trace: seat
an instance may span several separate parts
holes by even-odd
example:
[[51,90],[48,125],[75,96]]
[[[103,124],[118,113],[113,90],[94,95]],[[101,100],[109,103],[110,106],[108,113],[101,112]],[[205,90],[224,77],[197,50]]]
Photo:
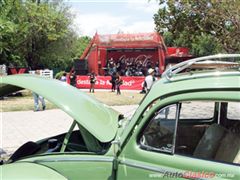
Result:
[[222,139],[228,130],[217,124],[211,124],[206,130],[204,134],[200,140],[194,151],[193,156],[194,157],[206,159],[214,159],[214,158],[219,146]]
[[216,155],[214,159],[220,161],[228,162],[231,163],[235,163],[240,164],[240,135],[232,132],[228,132],[225,136],[220,143],[220,145],[217,151]]

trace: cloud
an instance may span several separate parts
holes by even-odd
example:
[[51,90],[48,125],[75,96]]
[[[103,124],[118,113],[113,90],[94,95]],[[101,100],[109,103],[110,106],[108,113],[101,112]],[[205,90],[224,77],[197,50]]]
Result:
[[85,35],[92,36],[94,35],[96,31],[100,34],[103,34],[116,33],[122,28],[120,27],[124,27],[127,21],[128,17],[124,16],[118,17],[120,16],[114,16],[110,14],[106,13],[96,13],[86,14],[79,12],[81,11],[75,11],[73,8],[72,13],[76,15],[75,16],[73,24],[74,24],[74,28],[80,36],[81,35]]
[[128,9],[132,9],[147,13],[151,13],[152,14],[157,13],[157,12],[159,8],[158,2],[156,0],[152,0],[148,2],[147,0],[128,0],[130,1],[126,1],[126,6]]
[[155,26],[153,21],[138,21],[131,23],[128,22],[129,18],[125,16],[123,17],[113,16],[109,14],[103,14],[99,13],[101,14],[80,14],[76,17],[74,21],[75,29],[78,33],[80,35],[85,35],[92,36],[97,32],[100,34],[114,34],[119,32],[120,31],[126,33],[150,32],[153,32]]
[[152,21],[138,21],[136,22],[135,22],[131,24],[127,25],[122,28],[122,31],[125,33],[133,33],[148,32],[153,32],[155,27],[154,22]]
[[[155,27],[153,19],[145,20],[147,19],[135,18],[130,16],[130,14],[123,15],[119,16],[120,15],[114,15],[110,12],[106,11],[107,12],[87,12],[89,13],[84,12],[84,13],[80,10],[73,7],[71,7],[71,11],[75,16],[74,20],[73,22],[75,31],[80,35],[87,35],[91,37],[97,32],[100,34],[114,34],[120,32],[128,33],[149,32],[153,32]],[[146,5],[146,0],[145,3],[139,2],[129,1],[128,5],[132,6],[134,2],[137,6],[134,6],[140,10]],[[147,10],[145,8],[144,12],[149,10]]]

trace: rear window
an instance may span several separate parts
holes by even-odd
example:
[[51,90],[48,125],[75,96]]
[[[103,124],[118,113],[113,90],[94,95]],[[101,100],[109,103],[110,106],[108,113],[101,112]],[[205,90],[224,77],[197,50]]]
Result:
[[230,102],[228,103],[227,114],[227,118],[233,120],[240,120],[240,103],[238,102]]
[[205,120],[212,119],[214,115],[214,109],[215,105],[214,102],[206,101],[193,101],[189,102],[185,101],[183,102],[182,102],[180,114],[180,119],[186,119],[184,120],[193,119],[201,119]]

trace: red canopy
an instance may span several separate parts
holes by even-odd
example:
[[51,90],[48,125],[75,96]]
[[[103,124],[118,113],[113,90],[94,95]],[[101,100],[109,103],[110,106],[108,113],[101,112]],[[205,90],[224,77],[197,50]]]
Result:
[[99,35],[96,33],[89,45],[85,50],[80,58],[81,59],[85,59],[88,53],[92,47],[96,47],[96,46],[104,48],[150,48],[161,47],[165,50],[167,49],[162,38],[158,33],[154,32],[152,33],[147,33],[127,34],[115,34]]
[[97,74],[103,75],[104,73],[103,69],[106,63],[107,59],[113,58],[115,62],[119,60],[119,59],[123,59],[127,61],[138,61],[151,62],[154,64],[159,64],[159,68],[162,73],[164,69],[164,62],[165,56],[167,49],[161,36],[158,33],[154,32],[152,33],[148,33],[126,34],[117,34],[99,35],[96,33],[86,49],[85,50],[80,58],[81,59],[86,59],[88,63],[88,72],[94,72]]

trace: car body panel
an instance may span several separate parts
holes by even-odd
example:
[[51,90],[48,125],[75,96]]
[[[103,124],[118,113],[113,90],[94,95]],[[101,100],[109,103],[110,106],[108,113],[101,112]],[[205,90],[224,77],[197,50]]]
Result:
[[35,163],[21,162],[22,163],[17,163],[9,164],[4,166],[0,166],[1,178],[2,179],[51,179],[56,180],[56,179],[60,180],[64,180],[68,179],[66,178],[57,172],[49,168],[42,165],[36,164]]
[[[235,99],[240,99],[239,93],[235,94],[230,91],[240,91],[240,76],[235,75],[233,76],[224,77],[219,75],[211,77],[196,79],[190,79],[182,81],[178,81],[173,83],[170,82],[165,79],[161,79],[154,84],[150,91],[143,100],[140,105],[135,112],[130,121],[128,125],[125,129],[121,138],[121,144],[124,144],[124,141],[127,140],[130,133],[138,122],[141,115],[148,106],[150,104],[160,97],[162,101],[167,97],[179,99],[186,93],[190,93],[188,95],[189,99],[196,98],[195,94],[191,96],[191,92],[199,92],[224,91],[229,91],[229,95],[228,98]],[[207,92],[204,97],[198,96],[199,99],[202,99],[211,97]],[[212,99],[216,97],[213,92]],[[176,98],[178,94],[180,97]],[[218,97],[225,97],[224,95]],[[227,96],[226,99],[227,101]]]
[[112,174],[112,166],[113,158],[109,157],[97,156],[90,156],[86,155],[82,157],[81,156],[81,155],[76,156],[71,158],[67,156],[63,158],[57,159],[53,159],[49,161],[47,160],[38,161],[39,164],[43,165],[55,170],[69,179],[109,179],[109,178]]
[[113,157],[109,156],[101,155],[89,155],[85,153],[81,154],[80,153],[70,154],[72,153],[66,154],[59,154],[45,155],[33,157],[31,157],[18,161],[20,163],[15,163],[21,166],[21,163],[30,162],[34,164],[38,164],[49,168],[63,175],[68,179],[107,179],[112,175],[112,171]]
[[[21,169],[21,165],[27,163],[35,164],[43,167],[47,167],[51,170],[63,175],[68,179],[156,179],[240,179],[240,166],[234,161],[221,161],[215,157],[207,158],[194,156],[197,144],[191,153],[179,153],[178,148],[185,144],[177,144],[178,132],[182,122],[186,123],[184,127],[199,126],[204,125],[204,134],[207,130],[206,129],[212,125],[225,125],[221,121],[222,110],[226,116],[228,111],[226,102],[240,102],[240,77],[238,72],[229,74],[219,72],[203,74],[192,73],[170,79],[163,78],[155,83],[136,111],[131,120],[124,119],[119,124],[118,130],[110,120],[101,122],[102,118],[107,118],[107,114],[102,107],[96,111],[90,108],[98,106],[98,103],[80,93],[83,98],[78,98],[79,94],[75,88],[65,88],[63,89],[74,95],[71,100],[83,100],[79,102],[81,109],[72,109],[80,113],[84,109],[84,119],[81,120],[81,125],[96,137],[100,137],[103,142],[109,140],[107,152],[101,155],[87,152],[58,152],[50,154],[43,153],[30,157],[26,157],[14,163],[17,172]],[[158,115],[165,115],[160,110],[166,110],[171,104],[176,104],[175,118],[170,118],[173,122],[173,129],[172,142],[168,144],[172,151],[164,151],[148,144],[144,147],[146,139],[144,132],[152,121]],[[212,111],[213,117],[205,119],[199,117],[199,121],[194,118],[198,111],[190,110],[194,113],[192,119],[180,119],[181,110],[180,106],[191,103],[191,101],[214,101]],[[49,89],[54,88],[60,89],[62,86],[61,82],[55,82],[47,80],[37,80],[41,86],[48,85],[48,92],[45,92],[38,84],[28,85],[24,82],[14,82],[18,80],[11,77],[1,83],[20,86],[34,91],[39,90],[39,95],[44,95],[51,101],[51,96],[60,97]],[[64,106],[71,104],[63,98],[52,101],[67,112],[69,110]],[[89,118],[86,112],[90,113],[92,111],[97,114],[92,122],[84,126],[84,120]],[[157,133],[161,133],[159,126],[168,123],[166,115],[165,118],[159,118],[159,123],[155,127]],[[94,127],[94,129],[89,130],[91,123],[97,122],[99,116],[101,127]],[[25,80],[31,83],[35,83],[37,77],[29,76]],[[192,137],[197,138],[193,132],[187,129],[186,138]],[[114,133],[108,133],[102,131],[114,129]],[[236,138],[232,138],[230,144],[234,144]],[[211,141],[214,142],[216,136],[212,135]],[[4,168],[11,167],[11,164],[6,164]],[[96,105],[88,105],[87,100]],[[156,140],[161,143],[161,136]],[[114,115],[113,119],[118,119],[117,115]],[[199,139],[198,144],[203,136],[202,133]],[[100,129],[102,132],[92,132]],[[186,143],[188,139],[181,139]],[[112,138],[106,138],[108,134]],[[98,115],[97,113],[103,113],[103,115]],[[206,149],[203,153],[209,152]],[[64,92],[59,93],[64,96]],[[205,115],[206,106],[203,113]],[[103,137],[100,133],[104,133]],[[51,83],[55,84],[52,87]],[[228,143],[223,143],[224,146]],[[151,131],[153,135],[155,132]],[[235,121],[240,119],[234,119]]]
[[66,83],[57,80],[53,80],[35,75],[23,74],[21,75],[12,75],[4,77],[0,77],[0,81],[1,85],[0,88],[1,95],[5,94],[10,91],[19,90],[19,87],[33,91],[44,97],[56,105],[68,114],[86,129],[101,142],[109,142],[115,137],[118,126],[118,119],[119,113],[113,110],[109,107],[99,102],[98,101]]
[[[127,138],[126,146],[122,146],[123,149],[119,156],[120,164],[118,170],[118,179],[127,179],[133,175],[136,179],[169,178],[174,178],[181,179],[180,174],[176,178],[176,173],[183,173],[185,175],[192,173],[193,176],[195,171],[196,176],[213,175],[213,178],[220,179],[240,179],[240,166],[236,165],[219,162],[212,161],[208,160],[204,160],[192,157],[177,155],[168,154],[164,153],[145,150],[140,148],[139,141],[139,135],[142,131],[149,119],[158,109],[170,104],[181,101],[196,100],[213,100],[226,101],[224,100],[233,101],[240,101],[240,90],[230,91],[225,91],[223,90],[218,92],[214,91],[196,92],[182,94],[178,94],[174,96],[167,97],[164,99],[159,101],[144,115],[137,125],[134,129],[132,135]],[[208,179],[205,177],[197,177],[201,179]],[[203,172],[204,174],[200,174]]]

